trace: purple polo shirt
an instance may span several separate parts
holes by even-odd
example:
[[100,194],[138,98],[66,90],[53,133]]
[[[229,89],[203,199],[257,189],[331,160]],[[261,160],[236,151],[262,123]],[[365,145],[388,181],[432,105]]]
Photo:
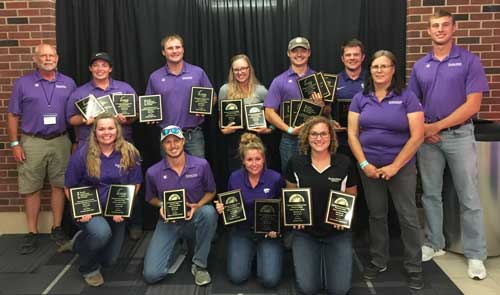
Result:
[[163,191],[179,189],[185,188],[186,194],[186,201],[190,203],[196,203],[208,192],[216,192],[216,187],[213,175],[209,163],[204,159],[186,154],[186,164],[180,176],[171,168],[166,159],[163,159],[149,168],[146,173],[146,193],[145,198],[148,202],[155,197],[161,200],[163,197]]
[[88,149],[88,145],[84,145],[72,155],[65,173],[65,187],[70,188],[76,187],[91,186],[97,187],[102,208],[104,209],[107,199],[110,184],[134,185],[141,184],[143,179],[140,161],[138,160],[136,165],[126,171],[120,170],[121,152],[115,151],[108,157],[102,154],[100,156],[101,163],[100,170],[100,178],[90,177],[87,172],[86,158]]
[[345,70],[344,70],[338,74],[337,89],[336,87],[335,98],[338,99],[352,99],[356,93],[361,92],[364,88],[364,82],[367,75],[367,71],[363,70],[361,72],[357,79],[353,80],[347,74]]
[[[68,121],[72,116],[81,114],[74,104],[75,102],[92,94],[97,98],[102,96],[115,94],[136,94],[135,90],[127,83],[110,78],[110,82],[108,88],[104,90],[96,86],[92,80],[77,88],[71,95],[66,108]],[[79,146],[82,146],[87,141],[90,134],[91,126],[83,124],[75,127],[78,135]],[[131,142],[132,140],[132,125],[122,125],[123,135],[125,139]]]
[[448,57],[440,61],[434,58],[433,50],[414,64],[409,83],[409,88],[421,99],[423,104],[426,122],[435,122],[444,119],[462,105],[466,100],[466,96],[472,93],[485,92],[489,90],[487,81],[484,70],[478,57],[465,49],[459,47],[454,44]]
[[[38,71],[34,71],[21,77],[15,81],[8,107],[8,112],[23,118],[21,124],[21,129],[23,133],[28,133],[42,135],[48,135],[66,132],[67,127],[66,114],[66,105],[70,95],[76,87],[74,80],[69,77],[57,72],[54,80],[50,81],[43,79]],[[46,121],[48,116],[56,116],[55,124],[44,124],[44,117]]]
[[228,191],[240,189],[244,203],[246,216],[247,217],[246,224],[248,226],[253,226],[254,222],[254,200],[259,199],[270,199],[275,198],[279,199],[281,195],[281,190],[285,185],[284,181],[279,173],[270,169],[264,169],[258,183],[253,189],[249,181],[247,172],[243,167],[241,169],[234,171],[231,175],[228,181]]
[[171,125],[175,125],[184,129],[197,127],[204,121],[204,117],[189,114],[189,104],[191,92],[191,86],[212,88],[212,85],[204,70],[197,66],[188,63],[184,61],[182,70],[179,75],[175,75],[169,71],[167,66],[164,66],[152,73],[149,78],[146,90],[146,95],[159,94],[162,96],[162,105],[163,119],[159,124],[161,128]]
[[[264,107],[271,108],[275,109],[278,113],[282,102],[287,100],[296,99],[300,99],[301,97],[300,91],[297,84],[297,80],[301,77],[296,73],[290,68],[281,74],[274,78],[269,88],[267,95],[264,99]],[[308,67],[308,68],[304,76],[308,76],[316,72]]]
[[[422,111],[422,106],[412,91],[405,89],[400,96],[396,95],[391,91],[380,103],[373,92],[365,96],[361,91],[355,95],[350,105],[349,111],[354,112],[359,114],[359,139],[364,153],[368,161],[377,167],[381,167],[392,163],[403,147],[409,138],[410,134],[408,119],[406,114]],[[415,157],[414,156],[409,163],[415,163]]]

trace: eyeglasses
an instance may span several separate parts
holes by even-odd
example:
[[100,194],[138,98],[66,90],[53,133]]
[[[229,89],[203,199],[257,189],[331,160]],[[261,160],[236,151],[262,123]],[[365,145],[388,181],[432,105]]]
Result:
[[173,128],[166,128],[162,130],[162,134],[166,136],[170,134],[172,134],[176,135],[182,133],[182,130],[180,128],[176,127],[171,127]]
[[231,70],[235,73],[242,72],[246,72],[249,68],[249,66],[245,66],[247,67],[234,68]]
[[330,133],[326,132],[316,133],[317,132],[312,132],[308,135],[312,138],[316,138],[320,137],[322,138],[326,138],[330,136]]
[[392,65],[387,65],[383,64],[381,65],[374,65],[370,66],[370,68],[372,71],[376,71],[380,70],[383,71],[387,70],[392,67],[394,66]]

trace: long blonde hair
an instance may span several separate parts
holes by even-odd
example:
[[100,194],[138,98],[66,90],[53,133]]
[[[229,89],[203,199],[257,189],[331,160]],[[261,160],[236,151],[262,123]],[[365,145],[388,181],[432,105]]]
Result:
[[[227,95],[229,99],[239,99],[248,98],[250,95],[255,93],[256,88],[260,83],[255,75],[254,69],[252,65],[248,56],[244,54],[239,54],[232,57],[230,62],[230,66],[228,76],[228,95]],[[239,59],[245,60],[249,67],[249,89],[247,94],[241,87],[236,79],[235,79],[233,71],[233,63]]]
[[140,159],[140,153],[133,145],[124,139],[121,126],[116,117],[106,113],[99,115],[94,119],[89,138],[88,149],[86,158],[87,170],[88,175],[93,177],[100,178],[100,173],[101,159],[100,161],[101,150],[97,141],[96,132],[97,123],[103,119],[113,119],[117,131],[114,150],[119,152],[121,154],[120,169],[124,171],[134,167]]

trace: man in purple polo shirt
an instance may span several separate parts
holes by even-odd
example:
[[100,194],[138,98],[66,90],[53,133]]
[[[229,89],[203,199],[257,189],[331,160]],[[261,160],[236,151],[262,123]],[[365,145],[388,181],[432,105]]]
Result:
[[[7,126],[11,148],[15,159],[18,164],[19,184],[19,193],[25,196],[25,211],[27,219],[29,233],[25,236],[21,249],[21,254],[28,254],[33,252],[37,249],[38,239],[38,219],[40,208],[40,192],[47,174],[51,187],[51,202],[53,221],[51,236],[58,244],[62,244],[66,239],[61,229],[65,198],[63,189],[64,183],[64,174],[70,154],[71,144],[66,134],[67,127],[65,112],[66,104],[70,94],[76,87],[75,82],[70,78],[56,71],[58,56],[55,48],[47,44],[37,45],[33,59],[39,70],[19,78],[14,85],[8,108]],[[22,134],[18,142],[18,129],[20,117],[23,118],[21,125]]]
[[166,65],[155,71],[150,75],[146,90],[146,94],[160,94],[162,98],[163,119],[159,124],[161,128],[171,125],[180,126],[185,134],[185,150],[192,155],[200,157],[205,157],[204,137],[201,125],[204,120],[203,116],[189,114],[189,104],[192,86],[212,88],[212,84],[203,69],[194,65],[188,63],[183,60],[184,54],[183,38],[178,35],[168,35],[162,39],[161,43],[162,49],[162,54],[166,60]]
[[[274,78],[271,84],[267,95],[264,100],[265,114],[266,120],[278,129],[282,131],[282,135],[280,145],[280,154],[282,171],[284,172],[286,168],[286,164],[293,154],[297,153],[297,136],[302,126],[292,127],[283,121],[279,114],[279,112],[282,102],[293,99],[300,99],[301,95],[297,83],[299,78],[313,74],[315,71],[309,67],[308,62],[311,52],[309,41],[303,37],[296,37],[289,41],[287,54],[290,61],[290,68],[281,74]],[[319,95],[313,95],[312,99],[317,103],[325,105],[322,99]]]
[[[110,75],[112,71],[113,62],[111,56],[105,52],[97,52],[90,58],[89,69],[92,75],[92,80],[79,87],[72,93],[67,105],[67,119],[71,125],[75,126],[77,141],[79,147],[83,145],[88,139],[94,118],[90,117],[87,121],[76,107],[75,102],[92,94],[97,98],[102,96],[116,94],[136,94],[135,90],[127,83],[122,81],[112,79]],[[131,124],[137,120],[137,118],[125,117],[119,113],[117,117],[122,127],[124,138],[129,141],[132,141],[132,128]]]
[[442,201],[443,173],[446,163],[449,167],[461,207],[460,215],[461,219],[464,254],[468,261],[468,274],[471,278],[484,279],[487,274],[483,261],[486,257],[486,245],[484,233],[483,212],[480,202],[478,182],[477,158],[473,124],[470,120],[480,109],[483,92],[489,91],[484,70],[478,57],[466,50],[455,45],[452,38],[457,28],[453,17],[448,11],[438,10],[430,17],[428,32],[432,40],[433,50],[414,64],[409,85],[422,102],[425,115],[425,142],[418,151],[418,161],[423,187],[422,200],[426,218],[426,240],[422,249],[422,261],[428,261],[435,256],[444,255],[445,240],[443,233],[443,210]]
[[[217,226],[217,214],[211,203],[215,195],[216,187],[212,172],[208,162],[204,159],[190,155],[184,152],[185,138],[180,127],[171,125],[164,128],[161,133],[161,142],[166,158],[151,167],[146,171],[146,199],[152,205],[160,208],[160,213],[162,217],[158,222],[145,256],[143,275],[146,282],[153,283],[160,281],[167,276],[169,268],[173,262],[174,246],[181,237],[191,239],[194,243],[194,252],[191,271],[195,278],[195,283],[200,286],[210,283],[211,279],[206,267],[211,245]],[[186,204],[188,208],[187,219],[175,222],[165,222],[162,207],[163,192],[176,189],[185,189],[186,197]]]

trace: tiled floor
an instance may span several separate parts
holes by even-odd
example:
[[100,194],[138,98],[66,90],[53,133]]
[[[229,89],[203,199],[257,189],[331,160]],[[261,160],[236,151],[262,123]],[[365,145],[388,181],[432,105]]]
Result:
[[442,269],[462,291],[466,295],[500,295],[500,256],[494,257],[490,257],[485,263],[488,273],[487,278],[481,281],[473,280],[468,277],[467,272],[467,262],[463,255],[456,254],[448,251],[446,255],[434,258],[434,260]]

